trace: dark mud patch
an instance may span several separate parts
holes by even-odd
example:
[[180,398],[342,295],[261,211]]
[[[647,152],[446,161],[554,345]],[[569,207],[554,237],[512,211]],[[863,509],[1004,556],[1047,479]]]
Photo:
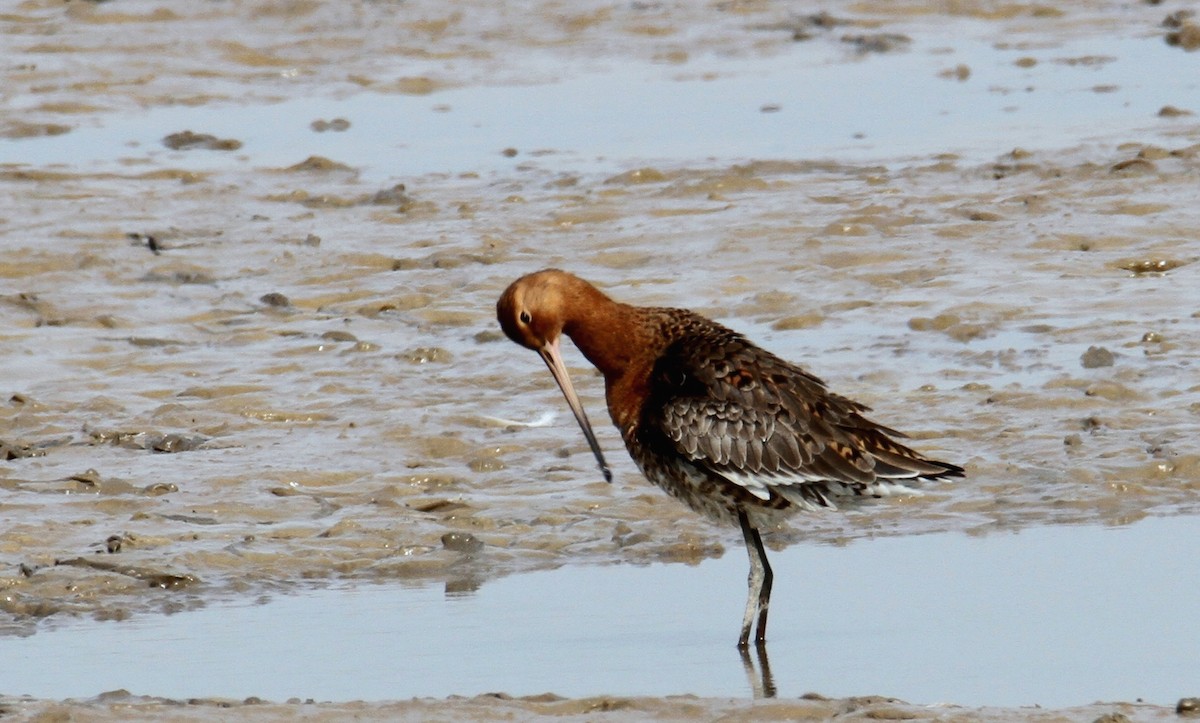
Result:
[[211,134],[194,132],[189,130],[169,134],[162,139],[162,144],[172,150],[193,150],[200,149],[204,150],[227,151],[239,150],[242,146],[242,142],[235,139],[221,139]]

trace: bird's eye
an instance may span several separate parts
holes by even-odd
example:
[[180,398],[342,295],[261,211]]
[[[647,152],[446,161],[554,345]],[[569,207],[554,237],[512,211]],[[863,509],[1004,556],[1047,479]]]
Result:
[[532,321],[532,317],[528,311],[521,311],[519,315],[519,319],[521,323],[528,325]]

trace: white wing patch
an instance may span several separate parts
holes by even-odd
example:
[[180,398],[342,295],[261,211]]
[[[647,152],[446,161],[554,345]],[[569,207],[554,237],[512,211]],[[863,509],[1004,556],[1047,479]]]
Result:
[[899,495],[923,496],[923,491],[887,480],[864,484],[849,484],[830,480],[821,476],[799,472],[772,475],[743,473],[732,470],[717,470],[720,475],[731,482],[740,486],[759,499],[769,500],[773,491],[807,512],[823,508],[838,509],[833,498],[840,498],[849,500]]

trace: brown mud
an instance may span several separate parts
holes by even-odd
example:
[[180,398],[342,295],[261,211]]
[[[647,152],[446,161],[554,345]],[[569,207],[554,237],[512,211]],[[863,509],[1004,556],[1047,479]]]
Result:
[[1100,703],[1060,710],[967,708],[951,705],[921,706],[879,696],[832,699],[812,693],[793,700],[704,699],[685,695],[650,698],[604,696],[569,700],[552,694],[518,697],[499,694],[390,702],[327,703],[295,700],[282,703],[259,700],[194,699],[180,700],[131,695],[125,691],[114,691],[89,700],[53,702],[9,697],[0,699],[5,714],[15,720],[72,720],[80,723],[159,719],[200,722],[218,720],[271,721],[301,717],[305,720],[421,721],[438,720],[473,721],[509,720],[538,721],[774,721],[818,720],[861,721],[884,720],[1002,723],[1019,720],[1035,723],[1061,723],[1069,721],[1092,721],[1108,723],[1188,720],[1171,708],[1140,703]]

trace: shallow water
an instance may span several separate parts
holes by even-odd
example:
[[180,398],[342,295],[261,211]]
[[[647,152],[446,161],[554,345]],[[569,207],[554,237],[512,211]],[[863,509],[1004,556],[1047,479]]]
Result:
[[[597,430],[618,478],[605,486],[557,390],[536,357],[504,341],[494,324],[494,299],[515,276],[546,265],[566,266],[630,303],[689,306],[725,322],[875,408],[878,420],[913,434],[915,447],[967,467],[969,478],[848,514],[810,515],[768,536],[791,557],[818,543],[926,544],[928,533],[1090,534],[1052,524],[1127,525],[1145,517],[1200,514],[1200,457],[1194,450],[1200,404],[1194,351],[1200,343],[1197,78],[1200,55],[1164,43],[1163,9],[1146,3],[1067,3],[1053,9],[1014,5],[858,3],[835,10],[833,28],[813,27],[786,7],[760,3],[510,8],[502,4],[229,2],[164,9],[157,2],[75,3],[29,0],[0,20],[4,90],[0,126],[0,626],[9,635],[79,634],[76,617],[156,625],[274,595],[273,605],[343,605],[378,594],[392,603],[482,587],[479,595],[429,609],[469,614],[496,590],[532,591],[544,581],[596,574],[691,579],[695,563],[741,581],[738,531],[715,529],[644,483],[606,424]],[[786,660],[787,611],[776,608],[774,662],[782,691],[844,692],[833,680],[793,678],[804,663]],[[722,614],[711,626],[714,674],[704,689],[744,693]],[[603,420],[602,384],[571,349],[567,359],[594,420]],[[163,138],[190,129],[238,150],[169,150]],[[860,53],[855,36],[907,35],[889,50]],[[921,700],[990,700],[964,691],[911,688]],[[251,694],[320,696],[264,683]],[[450,674],[414,695],[453,691]],[[649,568],[576,567],[580,563],[635,563]],[[719,589],[740,609],[739,584]],[[1079,696],[1136,695],[1119,688]]]
[[[757,159],[835,159],[841,162],[880,161],[951,153],[978,164],[1019,147],[1027,151],[1054,150],[1103,141],[1112,134],[1136,131],[1140,142],[1169,143],[1182,124],[1156,118],[1159,108],[1196,97],[1200,84],[1190,73],[1200,66],[1151,34],[1123,37],[1065,39],[1047,47],[996,47],[985,22],[961,20],[941,25],[941,34],[920,36],[904,52],[856,54],[842,43],[818,42],[766,57],[700,56],[681,66],[615,58],[563,67],[560,56],[540,49],[522,55],[505,84],[448,88],[430,96],[364,92],[351,95],[262,99],[259,103],[218,101],[201,106],[116,111],[65,135],[0,143],[0,163],[58,164],[91,172],[146,165],[204,171],[233,167],[280,167],[298,162],[297,148],[352,166],[363,180],[378,181],[437,173],[510,173],[518,166],[564,171],[618,173],[640,164],[729,163]],[[187,127],[243,143],[231,154],[165,150],[157,140]],[[313,132],[313,121],[343,118],[346,130]],[[972,69],[963,81],[945,75],[960,64]],[[1017,64],[1021,59],[1041,64],[1032,68]]]
[[[699,565],[575,566],[499,580],[470,592],[445,591],[439,586],[371,585],[273,595],[258,601],[122,622],[77,622],[3,644],[11,665],[1,677],[5,691],[50,698],[90,697],[116,688],[183,699],[194,697],[342,700],[387,700],[503,691],[517,696],[552,691],[565,696],[694,694],[703,697],[747,697],[753,691],[733,645],[744,591],[745,559],[736,551]],[[1194,591],[1199,583],[1200,530],[1194,518],[1151,518],[1126,527],[1068,526],[968,537],[953,533],[859,541],[844,546],[798,545],[773,555],[777,575],[768,663],[781,698],[816,690],[834,696],[885,694],[923,705],[952,701],[971,706],[1068,706],[1115,699],[1170,704],[1192,690],[1200,667],[1200,635]]]

